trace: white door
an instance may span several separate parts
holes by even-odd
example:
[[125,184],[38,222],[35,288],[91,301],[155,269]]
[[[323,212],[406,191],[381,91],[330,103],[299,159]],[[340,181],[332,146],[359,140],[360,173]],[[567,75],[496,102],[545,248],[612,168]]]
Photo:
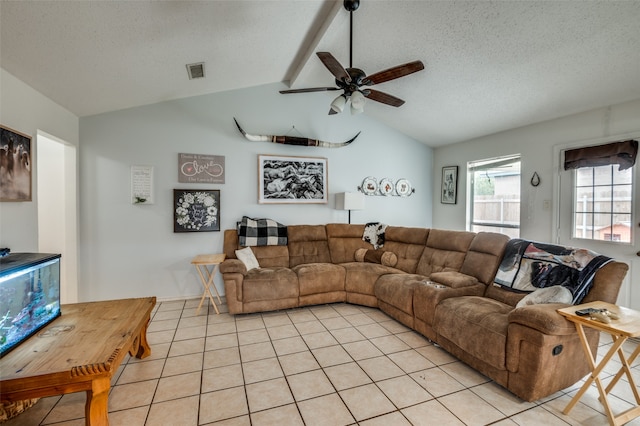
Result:
[[[631,182],[633,187],[631,204],[632,208],[629,222],[630,242],[622,242],[602,241],[584,238],[577,236],[581,231],[576,231],[576,224],[579,220],[574,219],[573,206],[574,202],[575,170],[564,171],[562,166],[563,150],[630,139],[636,139],[640,138],[640,133],[617,136],[558,146],[554,147],[554,165],[557,172],[554,178],[554,231],[554,238],[558,244],[589,249],[628,264],[629,268],[618,297],[617,304],[635,309],[640,311],[640,258],[637,254],[640,250],[640,228],[638,222],[640,218],[640,203],[637,164],[631,169]],[[612,228],[609,232],[613,232]]]

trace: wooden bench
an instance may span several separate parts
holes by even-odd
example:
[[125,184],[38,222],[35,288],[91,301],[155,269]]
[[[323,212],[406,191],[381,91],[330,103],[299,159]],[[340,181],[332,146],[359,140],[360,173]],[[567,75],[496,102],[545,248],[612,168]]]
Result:
[[7,402],[85,391],[87,395],[85,410],[85,424],[93,426],[108,426],[108,396],[112,378],[127,353],[138,358],[146,358],[151,352],[145,336],[151,312],[156,302],[156,297],[129,299],[61,305],[62,315],[12,351],[0,360],[0,400]]

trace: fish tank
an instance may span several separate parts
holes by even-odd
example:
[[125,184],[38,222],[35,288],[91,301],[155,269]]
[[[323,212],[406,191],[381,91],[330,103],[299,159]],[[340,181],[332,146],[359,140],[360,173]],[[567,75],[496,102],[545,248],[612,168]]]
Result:
[[0,357],[5,355],[46,325],[61,315],[60,304],[60,254],[22,253],[13,253],[0,258]]

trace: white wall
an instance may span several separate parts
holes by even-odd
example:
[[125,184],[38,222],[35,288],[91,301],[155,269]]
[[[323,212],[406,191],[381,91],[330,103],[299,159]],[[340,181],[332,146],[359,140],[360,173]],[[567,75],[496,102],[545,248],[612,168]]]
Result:
[[[190,98],[93,116],[80,118],[81,153],[80,190],[81,252],[80,301],[152,295],[162,298],[184,297],[200,295],[202,290],[190,261],[196,254],[221,252],[223,232],[189,233],[173,233],[173,189],[196,188],[221,190],[221,229],[233,228],[242,216],[269,217],[285,224],[321,224],[333,222],[347,222],[347,212],[334,210],[334,195],[339,192],[355,191],[365,177],[408,179],[417,190],[411,197],[366,197],[366,210],[352,212],[352,224],[373,221],[406,226],[431,226],[432,182],[432,149],[369,118],[364,114],[352,117],[349,113],[332,116],[326,115],[333,95],[324,93],[285,96],[278,93],[283,87],[280,83]],[[327,157],[328,161],[329,203],[325,205],[262,205],[257,203],[257,154],[268,154]],[[178,153],[225,155],[226,183],[221,185],[180,184],[177,173]],[[362,130],[361,135],[348,147],[333,149],[277,145],[265,142],[249,142],[236,130],[234,116],[248,133],[304,136],[335,142],[347,140]],[[130,165],[154,165],[155,205],[133,205],[130,201]]]
[[[467,162],[518,153],[522,156],[521,189],[521,238],[551,242],[552,236],[553,203],[550,209],[543,209],[544,200],[553,202],[554,146],[572,142],[585,141],[603,137],[625,134],[640,130],[640,100],[630,102],[591,111],[495,134],[448,146],[441,147],[434,149],[433,188],[434,192],[433,213],[433,224],[434,228],[457,229],[466,229],[466,213],[467,181],[466,168]],[[439,200],[442,166],[459,165],[458,190],[458,201],[456,205],[441,204]],[[535,188],[529,183],[534,171],[541,177],[541,184]]]
[[38,130],[44,131],[78,147],[79,139],[79,120],[75,115],[25,84],[17,78],[0,68],[0,123],[10,128],[31,136],[32,140],[32,202],[0,202],[0,247],[8,247],[14,252],[38,252],[38,219],[37,210],[38,202],[36,194],[37,170],[36,153],[37,149],[36,136]]

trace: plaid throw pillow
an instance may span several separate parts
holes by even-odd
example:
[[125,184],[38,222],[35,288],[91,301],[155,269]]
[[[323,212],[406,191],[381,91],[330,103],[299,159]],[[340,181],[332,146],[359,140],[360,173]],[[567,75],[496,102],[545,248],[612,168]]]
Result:
[[242,221],[238,223],[238,228],[239,244],[242,246],[257,246],[280,245],[287,245],[288,241],[287,226],[270,219],[253,219],[243,215]]

